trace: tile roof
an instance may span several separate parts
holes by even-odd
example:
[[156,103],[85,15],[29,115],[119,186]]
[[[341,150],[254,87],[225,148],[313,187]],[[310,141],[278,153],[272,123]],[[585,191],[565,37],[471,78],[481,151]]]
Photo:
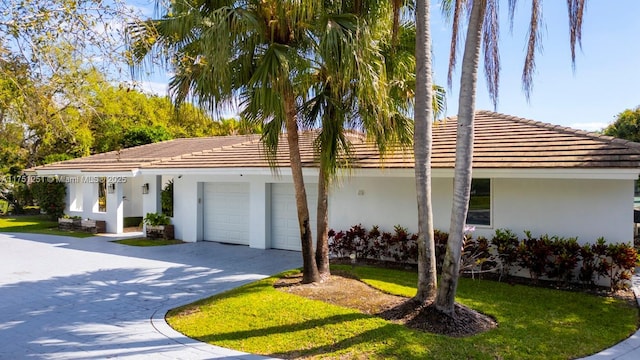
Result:
[[[640,168],[640,144],[610,137],[488,111],[477,111],[475,119],[474,168]],[[75,169],[86,171],[115,171],[138,168],[167,169],[208,168],[269,167],[266,156],[258,135],[205,138],[179,139],[153,144],[51,164],[35,168],[52,170]],[[369,168],[413,168],[414,160],[411,150],[390,152],[382,159],[373,144],[354,134],[351,138],[354,157],[351,163],[352,167]],[[434,124],[432,168],[453,168],[455,156],[456,118],[452,117]],[[313,142],[316,132],[306,132],[300,134],[300,144],[303,166],[315,167]],[[279,167],[289,167],[287,142],[283,134],[275,160]]]
[[183,138],[145,145],[69,160],[36,167],[30,170],[80,170],[88,172],[104,172],[127,171],[140,168],[149,164],[209,149],[216,149],[247,142],[259,141],[259,135],[247,135],[245,136],[228,136],[201,138]]

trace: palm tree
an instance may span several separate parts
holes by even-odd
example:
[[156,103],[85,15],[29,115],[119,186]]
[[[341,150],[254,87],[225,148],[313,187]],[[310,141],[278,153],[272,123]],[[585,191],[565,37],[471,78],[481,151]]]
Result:
[[316,261],[322,277],[329,275],[328,239],[327,235],[328,225],[327,209],[329,189],[338,169],[349,165],[351,144],[349,130],[362,130],[377,143],[381,153],[397,144],[409,145],[410,121],[404,110],[410,98],[398,100],[396,87],[412,85],[406,79],[398,77],[390,78],[402,72],[391,72],[390,56],[399,52],[389,52],[390,40],[388,36],[391,27],[389,2],[383,1],[373,1],[354,3],[346,1],[327,1],[317,23],[313,64],[309,77],[312,95],[304,105],[307,126],[321,125],[316,144],[320,165],[318,196]]
[[289,157],[295,193],[303,257],[303,283],[320,281],[315,261],[309,215],[298,140],[298,106],[300,98],[307,92],[296,79],[310,65],[305,57],[312,37],[309,31],[321,1],[271,0],[224,1],[181,0],[173,1],[162,18],[132,25],[129,30],[132,47],[132,56],[138,63],[155,52],[169,61],[176,72],[170,82],[170,92],[174,101],[179,104],[192,97],[202,106],[218,111],[235,104],[235,99],[239,97],[245,119],[263,123],[263,143],[272,161],[275,157],[281,130],[285,128],[289,151]]
[[432,122],[434,117],[433,94],[433,85],[431,63],[430,13],[429,0],[417,0],[415,9],[416,25],[415,57],[416,61],[416,97],[414,115],[414,148],[416,188],[418,211],[418,281],[415,299],[421,303],[432,301],[435,297],[437,289],[435,250],[433,219],[433,213],[431,195],[431,164],[432,142]]
[[[484,66],[489,92],[495,106],[498,96],[499,66],[498,37],[498,0],[443,0],[443,11],[453,11],[453,27],[449,74],[450,83],[452,70],[455,65],[458,31],[465,5],[472,1],[462,63],[459,100],[453,202],[449,235],[440,284],[435,303],[436,308],[446,314],[453,315],[459,272],[461,251],[463,244],[465,223],[467,214],[472,176],[472,164],[474,129],[474,119],[476,87],[481,44],[485,55]],[[531,90],[533,73],[535,66],[535,55],[538,45],[541,16],[541,0],[531,0],[532,6],[527,51],[522,77],[524,90],[527,97]],[[584,7],[587,0],[568,0],[572,62],[575,63],[575,45],[581,41],[581,30]],[[512,21],[517,0],[509,0],[509,13]]]
[[[412,1],[397,1],[392,2],[371,0],[354,3],[343,1],[325,2],[324,14],[317,30],[318,41],[315,52],[316,58],[312,63],[318,66],[312,70],[313,96],[306,104],[306,119],[313,125],[318,118],[322,126],[315,145],[320,158],[320,172],[318,195],[316,260],[321,276],[329,276],[328,240],[327,235],[328,226],[327,209],[329,188],[339,167],[349,167],[350,155],[350,141],[349,130],[362,130],[376,144],[383,157],[389,149],[407,147],[411,144],[412,136],[410,115],[413,109],[415,81],[415,25],[410,21],[399,22],[401,8],[410,10]],[[433,108],[444,111],[444,89],[434,85]]]

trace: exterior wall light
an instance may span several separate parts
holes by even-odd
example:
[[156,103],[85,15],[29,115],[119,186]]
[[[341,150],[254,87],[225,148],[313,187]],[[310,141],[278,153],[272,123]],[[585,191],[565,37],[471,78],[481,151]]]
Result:
[[108,186],[108,193],[112,194],[115,193],[116,186],[115,183],[110,183]]
[[142,185],[142,194],[148,194],[149,192],[149,183],[146,183]]

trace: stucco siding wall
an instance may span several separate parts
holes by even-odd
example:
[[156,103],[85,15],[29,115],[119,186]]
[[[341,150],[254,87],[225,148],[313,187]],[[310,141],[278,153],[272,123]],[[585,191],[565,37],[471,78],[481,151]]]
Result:
[[[292,183],[291,177],[283,170],[280,177],[265,175],[185,175],[181,177],[174,176],[174,216],[172,221],[175,226],[175,237],[184,241],[193,242],[203,240],[203,223],[207,219],[203,219],[202,212],[203,200],[202,195],[202,184],[212,182],[228,183],[233,182],[249,183],[250,195],[250,246],[256,248],[270,248],[270,183]],[[317,176],[305,176],[305,186],[317,188]]]
[[[530,230],[534,236],[544,234],[564,236],[577,236],[580,243],[593,242],[602,235],[608,242],[629,242],[633,240],[633,180],[546,179],[493,179],[493,225],[490,234],[497,228],[509,228],[520,236],[524,236],[523,230]],[[478,233],[486,236],[483,230],[479,229]]]
[[[633,239],[633,180],[539,179],[493,178],[492,182],[491,215],[493,223],[489,226],[477,226],[473,236],[492,237],[496,228],[507,228],[524,237],[523,230],[530,230],[535,237],[544,234],[564,236],[577,236],[580,242],[592,242],[601,236],[612,242],[627,242]],[[413,232],[417,231],[417,210],[414,179],[410,177],[376,176],[353,176],[343,178],[331,189],[329,207],[329,226],[336,230],[345,230],[356,224],[361,224],[367,227],[378,225],[383,230],[392,232],[394,225],[400,225]],[[186,241],[202,241],[202,184],[208,182],[248,182],[250,186],[251,246],[261,248],[270,246],[269,184],[278,182],[291,183],[291,176],[284,174],[280,177],[265,175],[186,175],[181,178],[175,177],[174,217],[173,222],[176,226],[176,237]],[[453,180],[447,177],[433,178],[434,228],[448,232],[451,208]],[[306,176],[307,186],[316,186],[317,176]]]
[[[359,223],[368,228],[377,224],[384,231],[392,231],[395,225],[406,227],[409,231],[416,232],[418,223],[415,179],[411,178],[377,177],[354,177],[343,179],[341,184],[331,190],[329,217],[330,227],[336,230],[346,230]],[[451,207],[452,180],[447,178],[433,178],[432,183],[432,201],[434,208],[434,227],[444,231],[448,230]]]

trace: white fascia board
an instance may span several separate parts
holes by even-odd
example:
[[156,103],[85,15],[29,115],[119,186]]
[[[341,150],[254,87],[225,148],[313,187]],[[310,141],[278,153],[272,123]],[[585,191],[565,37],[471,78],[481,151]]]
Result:
[[45,169],[41,169],[43,170],[35,170],[33,173],[37,176],[53,176],[58,175],[75,176],[79,176],[83,174],[79,169],[51,170]]
[[[561,169],[473,169],[473,177],[478,178],[516,178],[539,179],[600,179],[623,180],[636,180],[640,174],[640,169],[628,168],[607,168],[579,169],[563,168]],[[354,169],[350,172],[346,172],[353,177],[361,176],[368,177],[414,177],[415,173],[414,169],[395,169],[391,168],[383,169]],[[454,169],[432,169],[432,178],[453,178]]]
[[98,177],[136,177],[139,173],[138,169],[129,170],[125,171],[111,171],[113,172],[105,171],[93,171],[87,172],[77,169],[53,170],[42,169],[44,170],[36,170],[34,175],[41,176],[75,176]]
[[[165,175],[169,176],[190,175],[257,175],[280,176],[291,176],[291,170],[287,167],[281,167],[273,169],[268,167],[263,167],[261,168],[181,168],[172,168],[168,169],[156,168],[151,169],[147,168],[140,169],[140,174],[145,175]],[[303,176],[317,176],[319,172],[317,168],[303,168]]]
[[[636,180],[640,174],[640,169],[630,168],[562,168],[550,169],[540,168],[536,169],[473,169],[473,177],[478,178],[517,178],[540,179],[600,179],[623,180]],[[279,168],[275,170],[268,167],[264,168],[187,168],[180,169],[176,168],[168,169],[141,169],[139,174],[148,175],[252,175],[291,176],[290,168]],[[415,177],[415,171],[411,168],[399,169],[393,168],[364,169],[356,168],[338,170],[338,175],[346,177]],[[453,178],[454,169],[432,169],[432,178]],[[319,171],[317,168],[303,168],[303,176],[317,176]]]

